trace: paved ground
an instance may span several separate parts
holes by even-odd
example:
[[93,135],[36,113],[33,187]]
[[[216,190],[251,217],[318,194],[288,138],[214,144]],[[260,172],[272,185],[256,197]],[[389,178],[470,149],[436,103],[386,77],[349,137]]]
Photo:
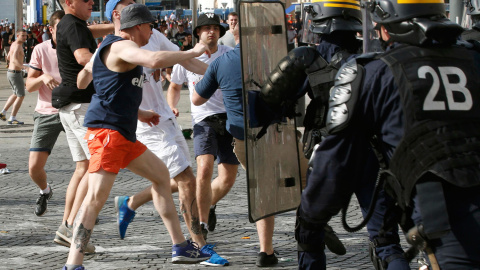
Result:
[[[48,161],[46,168],[49,181],[54,189],[54,194],[49,204],[48,212],[42,217],[36,217],[33,212],[38,193],[38,189],[30,179],[28,173],[28,159],[30,139],[33,128],[32,117],[36,102],[37,94],[28,94],[17,118],[26,122],[23,127],[6,126],[6,122],[0,122],[0,162],[7,163],[11,173],[0,176],[0,269],[60,269],[66,261],[68,249],[52,242],[55,232],[62,218],[63,212],[65,191],[74,168],[64,134],[61,135]],[[171,251],[170,239],[162,222],[151,203],[140,208],[134,221],[130,226],[125,240],[120,240],[117,235],[115,214],[113,205],[114,197],[120,195],[130,195],[134,192],[139,191],[148,185],[147,181],[123,169],[118,176],[109,198],[100,215],[100,224],[96,226],[92,236],[92,242],[97,248],[96,254],[86,256],[85,265],[87,269],[198,269],[206,267],[199,265],[174,265],[170,263]],[[218,204],[217,211],[218,224],[216,230],[208,235],[209,242],[216,243],[218,253],[230,261],[230,269],[250,269],[254,267],[257,252],[259,252],[258,241],[254,225],[248,222],[245,172],[240,169],[235,186],[230,193]],[[341,226],[340,220],[337,216],[330,224],[335,229],[347,248],[347,255],[338,256],[327,251],[328,269],[374,269],[368,257],[368,238],[365,230],[352,234],[347,234]],[[273,269],[296,269],[296,246],[294,240],[294,212],[288,212],[277,217],[274,239],[274,246],[279,253],[280,263]],[[5,64],[0,61],[0,106],[2,108],[11,91],[6,76]],[[182,91],[180,124],[185,128],[191,127],[188,100],[188,91]],[[359,223],[361,215],[357,204],[352,204],[349,215],[353,223]],[[188,140],[189,147],[193,150],[193,141]],[[184,233],[188,230],[183,225]]]

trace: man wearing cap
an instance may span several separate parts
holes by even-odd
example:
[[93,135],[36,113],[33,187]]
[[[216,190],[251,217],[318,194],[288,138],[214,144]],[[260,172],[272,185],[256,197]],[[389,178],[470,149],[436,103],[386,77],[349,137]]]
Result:
[[183,22],[179,22],[177,27],[178,31],[173,37],[179,41],[185,41],[187,33],[184,29],[185,29],[184,26]]
[[[226,130],[226,112],[220,90],[207,103],[199,107],[191,105],[192,118],[194,133],[194,148],[197,165],[197,196],[200,218],[200,222],[205,238],[209,230],[213,231],[216,225],[215,204],[228,193],[235,181],[239,162],[233,152],[232,142],[233,138]],[[232,48],[222,45],[218,45],[218,38],[224,35],[226,31],[220,24],[220,20],[218,16],[210,13],[206,13],[199,16],[198,23],[193,32],[194,36],[199,39],[199,43],[208,46],[213,55],[210,59],[204,56],[197,57],[199,60],[209,64],[215,59]],[[191,97],[196,83],[200,81],[203,76],[188,71],[177,64],[173,69],[171,82],[167,95],[167,101],[177,117],[179,112],[176,107],[180,98],[180,91],[183,83],[187,81]],[[218,157],[218,177],[211,182],[213,171],[214,162]]]
[[[161,83],[156,80],[154,75],[155,70],[144,66],[143,71],[145,78],[143,85],[143,95],[140,109],[154,111],[160,115],[160,124],[153,126],[138,121],[136,133],[137,139],[165,163],[172,179],[172,191],[178,191],[181,211],[193,241],[195,241],[203,251],[212,255],[210,259],[202,264],[228,265],[228,261],[218,256],[213,250],[213,245],[207,245],[201,233],[197,207],[191,207],[195,200],[196,180],[191,167],[190,154],[184,137],[177,123],[175,116],[164,99]],[[118,231],[122,240],[125,236],[129,224],[134,218],[136,209],[142,205],[152,200],[152,191],[151,186],[132,196],[115,196],[115,207],[117,214]],[[136,3],[132,0],[110,0],[106,7],[107,18],[115,23],[115,35],[120,35],[120,12],[127,6]],[[163,35],[153,29],[153,33],[148,42],[149,43],[141,48],[152,51],[170,51],[175,52],[179,49]],[[193,59],[183,65],[189,64],[193,65],[198,64],[206,68],[205,64],[197,60]],[[191,65],[186,66],[191,69]]]
[[204,45],[198,44],[194,49],[187,52],[153,52],[139,48],[148,43],[151,35],[151,24],[154,19],[147,7],[140,4],[132,4],[122,10],[121,15],[119,36],[109,35],[105,38],[94,57],[79,75],[78,83],[80,87],[92,80],[96,91],[86,114],[85,121],[88,131],[85,137],[88,141],[89,150],[92,154],[89,169],[89,185],[87,194],[75,220],[73,239],[68,259],[64,269],[84,269],[82,265],[84,250],[90,238],[96,218],[107,199],[117,174],[121,168],[127,168],[152,182],[153,202],[169,233],[173,242],[172,263],[191,263],[208,259],[210,255],[200,251],[196,245],[184,238],[170,190],[170,184],[168,171],[164,163],[136,139],[137,119],[150,125],[158,125],[160,116],[157,112],[138,109],[142,100],[142,86],[145,82],[142,66],[154,69],[184,61],[210,51]]

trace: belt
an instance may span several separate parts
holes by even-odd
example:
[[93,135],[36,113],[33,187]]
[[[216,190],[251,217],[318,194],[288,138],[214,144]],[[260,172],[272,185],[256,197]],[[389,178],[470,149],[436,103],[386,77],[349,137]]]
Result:
[[13,70],[7,69],[8,72],[15,73],[20,73],[23,71],[19,70]]

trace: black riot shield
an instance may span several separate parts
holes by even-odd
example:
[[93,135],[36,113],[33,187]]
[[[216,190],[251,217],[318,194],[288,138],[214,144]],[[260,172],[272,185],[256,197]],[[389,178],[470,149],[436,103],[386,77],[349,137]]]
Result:
[[276,214],[296,209],[300,202],[301,188],[301,181],[295,120],[274,114],[270,109],[266,107],[259,97],[259,91],[278,62],[287,55],[287,43],[284,5],[277,1],[260,2],[250,1],[240,1],[239,6],[240,30],[240,44],[242,60],[242,72],[244,104],[247,182],[248,192],[249,218],[251,222]]

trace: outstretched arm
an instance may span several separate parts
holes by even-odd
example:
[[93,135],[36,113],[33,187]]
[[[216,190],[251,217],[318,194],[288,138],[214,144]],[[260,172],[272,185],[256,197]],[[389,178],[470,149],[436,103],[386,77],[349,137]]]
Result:
[[204,75],[208,66],[206,63],[202,62],[197,59],[195,59],[194,58],[178,63],[183,66],[188,70],[192,72],[197,74]]
[[112,51],[120,58],[124,61],[133,64],[139,65],[153,69],[173,66],[178,63],[201,55],[204,53],[210,55],[210,51],[205,45],[198,43],[193,49],[186,51],[178,51],[174,52],[170,51],[158,51],[154,52],[141,49],[132,41],[123,41],[112,44]]

